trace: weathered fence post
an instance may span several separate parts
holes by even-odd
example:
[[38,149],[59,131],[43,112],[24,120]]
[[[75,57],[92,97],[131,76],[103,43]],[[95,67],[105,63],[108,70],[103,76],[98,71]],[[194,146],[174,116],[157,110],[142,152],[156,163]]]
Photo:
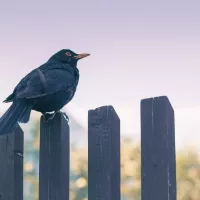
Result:
[[24,136],[23,132],[19,126],[18,126],[16,130],[14,132],[7,135],[1,135],[0,138],[0,200],[23,200],[23,152],[24,140]]
[[40,152],[39,175],[39,200],[69,200],[69,158],[70,160],[69,151],[70,147],[69,142],[69,127],[67,122],[64,117],[62,113],[57,113],[53,120],[48,121],[44,123],[43,116],[41,117],[40,140]]
[[120,200],[120,120],[112,106],[104,106],[88,112],[88,200],[102,200],[104,199],[109,200]]
[[176,172],[175,149],[175,142],[174,113],[169,101],[167,97],[163,96],[159,97],[141,100],[141,154],[141,162],[142,196],[142,200],[176,200]]

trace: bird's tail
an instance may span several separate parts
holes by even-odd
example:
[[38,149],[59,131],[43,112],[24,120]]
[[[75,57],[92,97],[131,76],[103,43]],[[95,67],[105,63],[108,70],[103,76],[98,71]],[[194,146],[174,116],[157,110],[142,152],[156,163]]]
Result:
[[0,119],[0,135],[11,133],[13,132],[18,125],[18,122],[25,123],[26,123],[29,121],[30,115],[31,110],[33,106],[33,103],[27,101],[22,99],[23,100],[14,101],[12,104]]

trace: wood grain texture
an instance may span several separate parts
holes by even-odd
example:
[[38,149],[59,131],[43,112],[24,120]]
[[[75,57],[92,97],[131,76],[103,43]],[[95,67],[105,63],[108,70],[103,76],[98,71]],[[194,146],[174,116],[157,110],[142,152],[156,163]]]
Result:
[[112,106],[104,106],[88,112],[88,200],[120,200],[120,120]]
[[141,166],[142,196],[142,200],[176,200],[176,172],[175,149],[175,139],[174,116],[174,112],[172,107],[167,97],[163,96],[159,97],[141,100]]
[[43,115],[41,119],[40,140],[40,152],[39,175],[39,200],[69,200],[69,162],[70,158],[69,151],[70,147],[69,128],[68,124],[64,117],[62,113],[57,113],[54,118],[54,119],[47,122],[43,122]]
[[24,140],[24,136],[23,132],[19,126],[18,126],[16,130],[12,133],[5,135],[0,136],[0,200],[23,200],[23,154]]

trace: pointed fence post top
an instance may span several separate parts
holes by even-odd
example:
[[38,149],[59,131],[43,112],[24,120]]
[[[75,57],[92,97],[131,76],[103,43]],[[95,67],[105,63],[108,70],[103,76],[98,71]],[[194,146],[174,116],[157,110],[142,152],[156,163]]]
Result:
[[117,114],[117,113],[112,105],[104,105],[106,106],[102,106],[94,109],[90,109],[88,112],[89,116],[90,114],[93,115],[99,115],[99,116],[101,115],[105,117],[106,115],[109,116],[107,115],[112,114],[116,116],[116,118],[118,118],[120,120]]
[[174,110],[172,106],[168,97],[166,96],[157,96],[159,97],[154,97],[142,99],[140,103],[141,106],[148,102],[150,102],[148,103],[152,102],[152,105],[158,102],[161,102],[165,104],[174,112]]

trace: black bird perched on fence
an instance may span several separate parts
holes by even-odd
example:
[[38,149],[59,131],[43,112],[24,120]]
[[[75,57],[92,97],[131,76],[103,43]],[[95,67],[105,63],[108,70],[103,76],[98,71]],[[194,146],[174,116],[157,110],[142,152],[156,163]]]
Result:
[[12,102],[12,104],[9,108],[0,119],[0,135],[5,134],[12,133],[19,123],[26,123],[29,121],[31,110],[34,110],[40,112],[45,115],[49,112],[55,112],[50,118],[51,119],[55,116],[56,112],[60,112],[60,109],[64,107],[69,101],[71,101],[75,93],[78,84],[79,78],[79,71],[77,67],[77,61],[85,57],[91,55],[86,53],[82,54],[77,54],[72,51],[67,49],[63,49],[51,56],[49,60],[45,63],[39,67],[35,69],[25,76],[18,84],[15,88],[12,94],[7,97],[3,102]]

